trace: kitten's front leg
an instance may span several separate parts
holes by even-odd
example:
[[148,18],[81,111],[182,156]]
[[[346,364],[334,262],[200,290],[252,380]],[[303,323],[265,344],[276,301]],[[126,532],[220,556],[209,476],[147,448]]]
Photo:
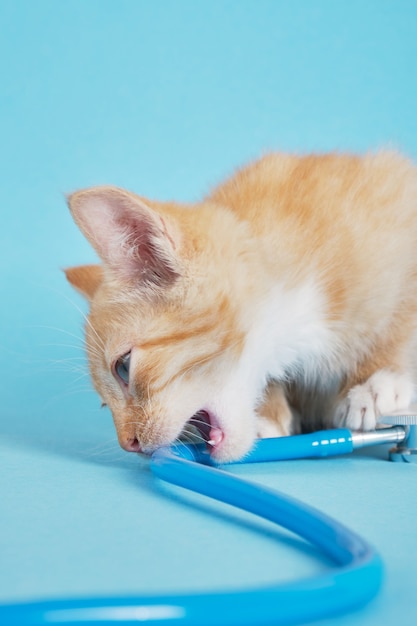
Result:
[[338,403],[334,415],[334,422],[336,426],[346,427],[352,430],[371,430],[375,428],[380,416],[386,414],[407,409],[412,401],[413,393],[413,382],[408,374],[394,372],[387,369],[381,369],[372,374],[365,383],[353,386]]
[[257,434],[258,438],[268,438],[286,436],[299,432],[299,415],[289,404],[286,396],[284,387],[280,384],[275,382],[270,382],[265,391],[262,403],[258,406],[257,411],[258,416],[257,425]]

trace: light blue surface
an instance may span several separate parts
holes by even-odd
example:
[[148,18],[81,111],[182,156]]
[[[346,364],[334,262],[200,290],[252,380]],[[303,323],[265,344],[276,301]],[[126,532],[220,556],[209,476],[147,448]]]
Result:
[[[81,345],[81,315],[71,302],[85,310],[83,302],[66,286],[59,268],[95,259],[92,252],[70,220],[62,194],[90,184],[113,183],[152,197],[194,199],[239,164],[268,149],[303,150],[346,149],[363,150],[390,143],[417,159],[417,4],[410,1],[320,1],[186,2],[152,1],[0,2],[0,112],[2,303],[0,308],[2,395],[0,418],[0,599],[6,601],[89,594],[164,592],[215,589],[290,580],[324,570],[301,543],[263,523],[171,488],[156,486],[145,462],[118,450],[109,413],[101,410],[85,376]],[[412,557],[417,553],[417,467],[384,462],[385,448],[344,458],[233,468],[233,472],[287,492],[331,514],[363,536],[381,552],[386,568],[385,587],[376,601],[360,613],[336,620],[342,626],[387,626],[401,619],[404,626],[417,624],[417,566]],[[283,539],[272,544],[260,529]],[[213,606],[213,623],[219,622]]]

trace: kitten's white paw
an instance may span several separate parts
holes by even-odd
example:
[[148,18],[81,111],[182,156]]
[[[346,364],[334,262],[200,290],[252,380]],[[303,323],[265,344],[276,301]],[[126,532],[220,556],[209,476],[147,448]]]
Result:
[[353,430],[370,430],[374,429],[380,416],[394,412],[407,409],[413,397],[413,383],[408,375],[400,374],[386,370],[379,370],[374,374],[363,384],[352,387],[345,398],[337,405],[335,416],[335,423],[339,426],[344,426]]

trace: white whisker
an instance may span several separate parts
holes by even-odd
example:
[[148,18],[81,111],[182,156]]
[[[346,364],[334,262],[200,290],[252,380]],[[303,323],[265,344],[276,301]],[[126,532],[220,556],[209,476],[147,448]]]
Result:
[[84,312],[75,302],[65,295],[64,296],[68,302],[70,302],[74,307],[81,315],[86,323],[92,331],[95,337],[98,342],[99,343],[95,344],[103,350],[105,349],[105,345],[104,342],[95,329],[92,324],[88,317]]

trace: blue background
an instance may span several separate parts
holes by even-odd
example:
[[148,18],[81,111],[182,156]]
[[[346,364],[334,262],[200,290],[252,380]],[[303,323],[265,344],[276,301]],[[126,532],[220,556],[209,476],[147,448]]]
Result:
[[[389,145],[417,158],[417,3],[410,0],[282,0],[200,1],[127,0],[1,1],[0,73],[1,255],[0,360],[2,391],[0,426],[0,601],[96,594],[229,588],[296,578],[328,567],[294,539],[246,516],[157,484],[144,461],[118,449],[110,415],[91,390],[82,349],[83,302],[66,284],[60,268],[95,260],[93,253],[70,219],[63,194],[84,186],[106,183],[127,187],[145,196],[193,201],[237,166],[269,149],[296,151],[364,150]],[[342,626],[388,625],[400,617],[405,626],[417,624],[417,564],[417,467],[388,464],[383,449],[329,461],[308,461],[235,468],[231,471],[286,491],[330,513],[366,537],[381,552],[386,564],[386,585],[377,600],[360,613],[336,620]],[[213,624],[222,622],[213,606]]]

